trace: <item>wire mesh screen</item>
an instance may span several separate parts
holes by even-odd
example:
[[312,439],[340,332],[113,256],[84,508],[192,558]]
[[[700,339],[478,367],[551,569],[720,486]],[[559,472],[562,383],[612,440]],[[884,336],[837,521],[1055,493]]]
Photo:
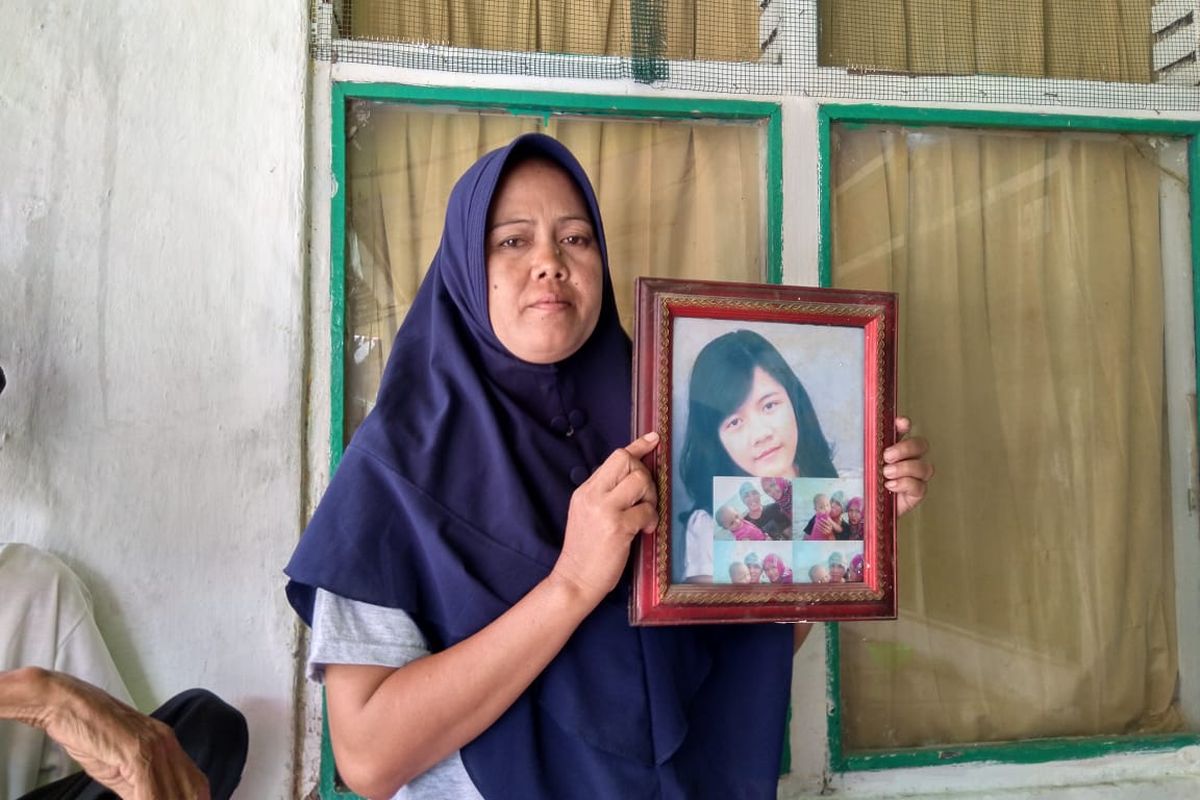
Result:
[[1200,109],[1196,0],[1115,0],[1103,3],[1074,0],[724,0],[343,0],[315,3],[313,53],[316,58],[445,71],[597,79],[632,79],[668,88],[721,92],[895,100],[1006,102],[1122,108]]
[[966,3],[929,0],[914,2],[880,2],[876,0],[841,0],[820,3],[820,58],[823,65],[921,75],[967,75],[980,74],[1143,83],[1151,81],[1150,0],[1109,4],[1069,2],[996,2]]
[[[686,2],[652,0],[554,0],[545,3],[526,0],[438,0],[416,4],[402,0],[348,0],[331,8],[338,35],[337,59],[455,71],[531,74],[582,78],[631,78],[651,83],[669,78],[668,61],[756,63],[763,52],[758,29],[763,12],[756,0],[690,0]],[[529,54],[579,56],[541,63]],[[416,45],[416,49],[380,47],[386,43]]]

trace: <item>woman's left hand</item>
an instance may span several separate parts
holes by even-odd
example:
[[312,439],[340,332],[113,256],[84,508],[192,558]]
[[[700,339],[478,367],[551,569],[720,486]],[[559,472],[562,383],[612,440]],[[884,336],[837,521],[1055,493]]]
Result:
[[885,478],[885,488],[895,494],[897,503],[897,514],[902,515],[918,505],[925,496],[928,482],[934,475],[934,466],[925,460],[929,443],[922,437],[907,437],[913,426],[907,417],[896,417],[895,428],[901,438],[895,444],[884,451],[883,457],[884,461],[883,474]]

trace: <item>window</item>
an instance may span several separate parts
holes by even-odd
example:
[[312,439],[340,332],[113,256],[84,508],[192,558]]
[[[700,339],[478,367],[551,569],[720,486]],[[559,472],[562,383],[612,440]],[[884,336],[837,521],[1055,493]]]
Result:
[[[767,225],[779,215],[778,178],[778,139],[778,107],[752,103],[689,103],[685,113],[631,103],[623,114],[618,99],[605,99],[599,106],[619,107],[607,116],[586,113],[587,98],[572,99],[578,110],[555,113],[535,107],[563,109],[564,97],[493,93],[491,103],[482,93],[439,95],[393,86],[397,98],[351,97],[346,99],[343,199],[345,220],[344,279],[345,339],[336,339],[335,372],[345,374],[344,424],[337,426],[346,441],[372,406],[394,334],[439,243],[447,197],[455,179],[482,154],[527,131],[543,131],[565,142],[587,169],[601,203],[618,306],[629,329],[635,274],[755,281],[767,279],[767,264],[778,265],[778,224]],[[440,97],[459,106],[430,108],[420,102]]]
[[[1187,504],[1195,446],[1192,258],[1186,219],[1190,185],[1185,151],[1195,148],[1195,125],[848,108],[823,110],[830,214],[824,254],[833,285],[900,292],[900,404],[936,443],[939,478],[931,498],[905,523],[900,536],[900,618],[896,623],[843,625],[836,635],[841,689],[832,747],[835,765],[851,769],[901,763],[920,764],[1030,752],[1025,744],[982,748],[980,744],[1104,735],[1112,748],[1193,743],[1196,689],[1180,682],[1182,657],[1175,610],[1196,607],[1190,576],[1197,566],[1196,514]],[[985,127],[930,127],[934,117]],[[1071,749],[1050,748],[1046,758],[1063,758]],[[1079,754],[1096,754],[1086,741]]]

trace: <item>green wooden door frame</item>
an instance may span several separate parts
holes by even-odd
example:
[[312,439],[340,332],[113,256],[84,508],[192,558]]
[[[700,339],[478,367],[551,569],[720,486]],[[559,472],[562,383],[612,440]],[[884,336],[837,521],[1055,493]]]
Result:
[[[1193,282],[1193,310],[1200,310],[1200,121],[1186,121],[945,109],[836,104],[822,106],[818,111],[820,237],[818,247],[819,285],[831,286],[831,128],[835,124],[852,129],[868,125],[899,125],[910,128],[938,127],[1139,134],[1165,136],[1187,140],[1188,156],[1191,263]],[[839,772],[887,769],[982,761],[1023,764],[1089,758],[1118,753],[1155,752],[1200,744],[1200,734],[1188,733],[1162,735],[1073,737],[851,753],[842,748],[839,633],[837,624],[826,625],[828,714],[826,726],[831,770]],[[1200,314],[1196,314],[1194,337],[1196,352],[1200,357]],[[1200,368],[1197,364],[1197,380],[1200,387]]]
[[[386,83],[335,82],[332,86],[331,123],[333,193],[330,211],[331,362],[330,367],[330,475],[335,471],[343,453],[344,403],[345,399],[344,346],[346,327],[345,275],[346,191],[346,105],[353,100],[369,100],[418,107],[432,107],[447,111],[487,111],[540,118],[546,122],[553,117],[582,117],[685,121],[719,120],[762,124],[765,131],[766,258],[768,282],[779,283],[782,279],[782,115],[779,103],[734,100],[661,97],[639,97],[418,86]],[[358,797],[336,787],[334,762],[326,721],[322,726],[320,797],[327,800]]]

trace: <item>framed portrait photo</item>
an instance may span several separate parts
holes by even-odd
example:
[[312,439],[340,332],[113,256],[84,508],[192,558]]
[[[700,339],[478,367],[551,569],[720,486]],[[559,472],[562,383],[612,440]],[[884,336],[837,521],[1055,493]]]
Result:
[[894,442],[896,302],[894,294],[790,286],[639,278],[635,321],[634,432],[658,431],[662,440],[649,462],[660,500],[657,530],[640,538],[635,556],[630,615],[632,624],[651,625],[727,622],[810,621],[894,618],[896,614],[895,504],[883,484],[883,450]]

